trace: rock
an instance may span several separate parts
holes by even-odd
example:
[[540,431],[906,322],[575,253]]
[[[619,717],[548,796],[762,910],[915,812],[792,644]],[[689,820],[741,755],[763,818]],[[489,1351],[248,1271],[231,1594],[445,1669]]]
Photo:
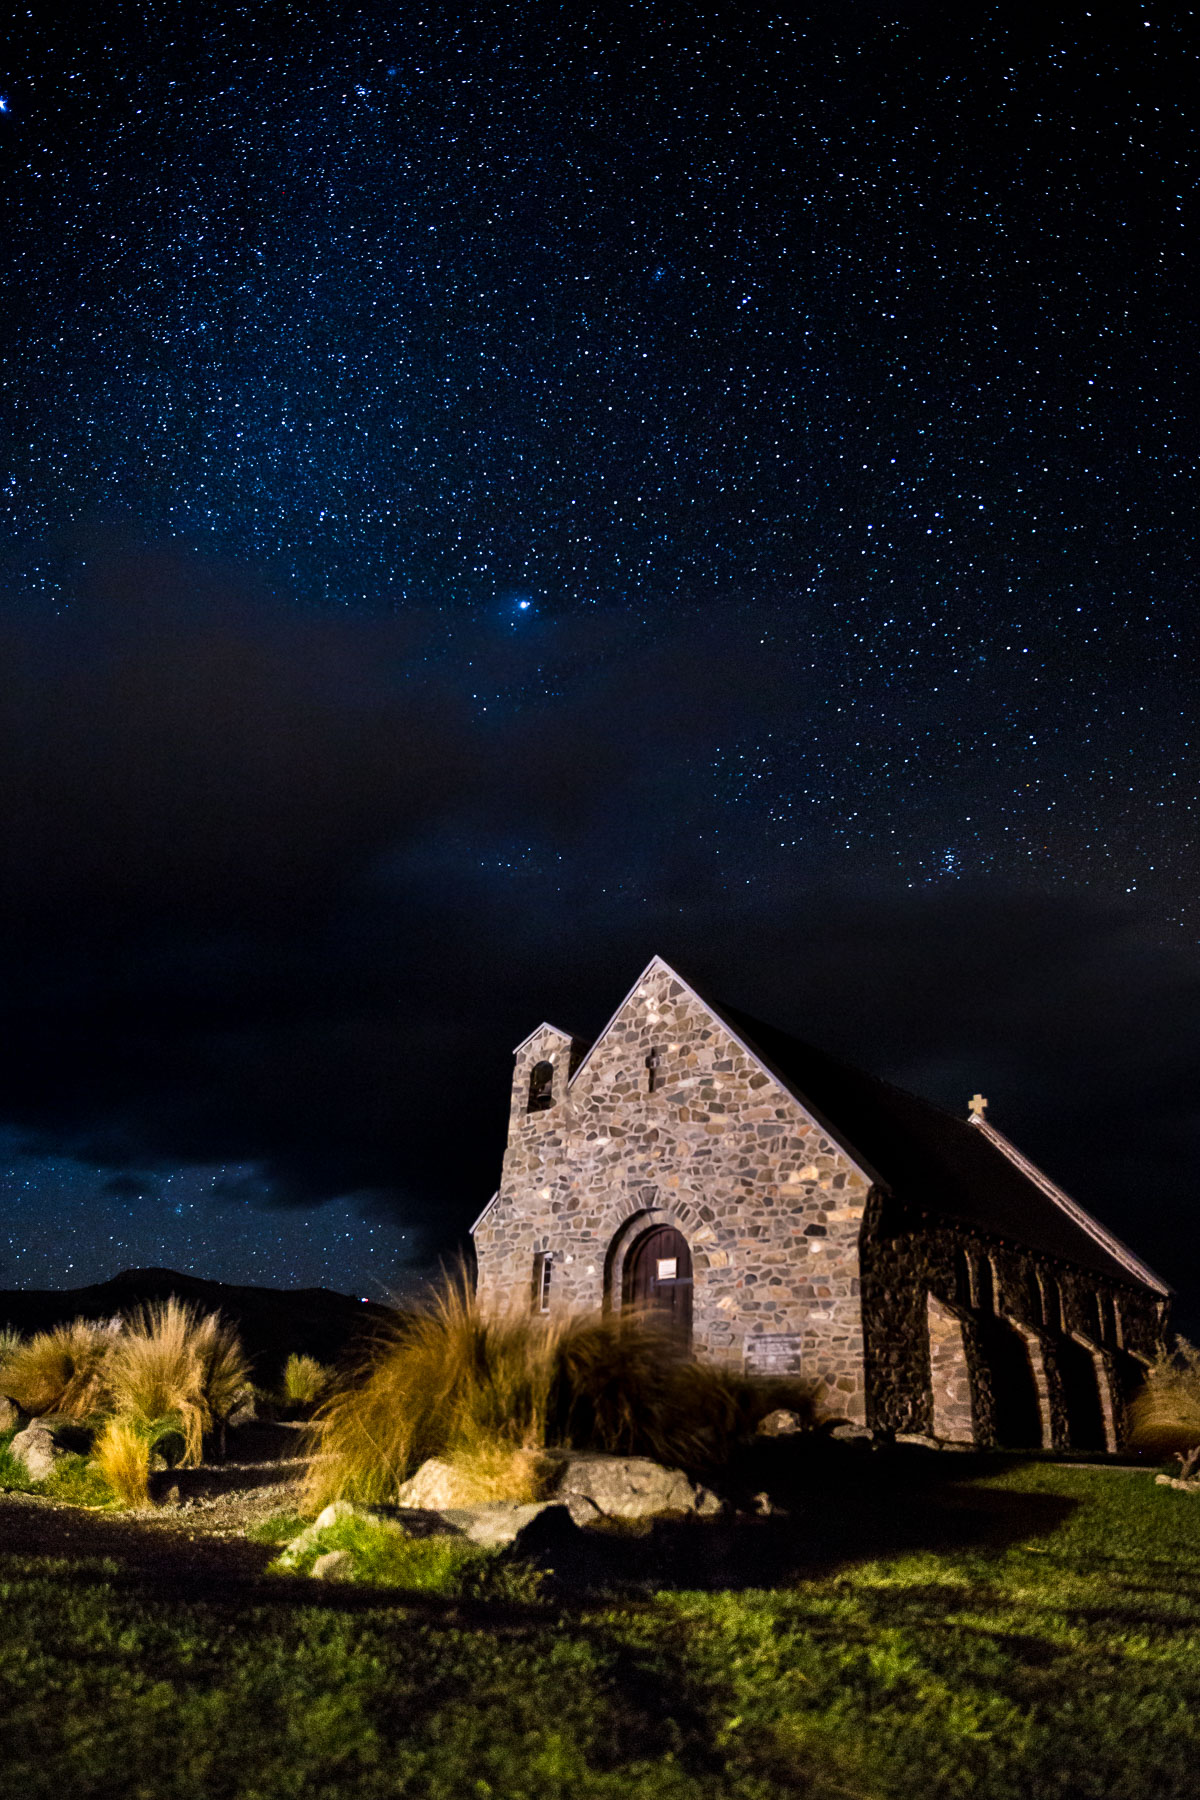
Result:
[[440,1516],[456,1535],[463,1535],[472,1542],[485,1548],[499,1548],[512,1543],[523,1529],[546,1509],[547,1502],[525,1504],[502,1503],[470,1508],[451,1508],[443,1510]]
[[762,1491],[753,1496],[750,1503],[752,1515],[759,1518],[785,1518],[789,1516],[787,1510],[778,1506],[772,1501],[768,1492]]
[[696,1489],[695,1511],[699,1517],[715,1517],[725,1514],[725,1504],[715,1493],[701,1486]]
[[327,1528],[342,1519],[356,1516],[369,1518],[373,1516],[367,1509],[361,1508],[346,1500],[338,1500],[327,1505],[317,1517],[310,1528],[314,1533]]
[[845,1422],[835,1427],[829,1434],[831,1439],[837,1441],[870,1441],[874,1438],[872,1431],[866,1426],[849,1422]]
[[698,1491],[683,1471],[669,1469],[642,1457],[570,1457],[555,1490],[554,1498],[566,1506],[575,1523],[585,1522],[588,1508],[577,1503],[588,1502],[595,1512],[608,1519],[643,1519],[665,1514],[687,1514],[697,1511]]
[[760,1420],[756,1428],[757,1435],[772,1437],[784,1436],[797,1434],[805,1429],[805,1422],[798,1413],[782,1408],[778,1408],[767,1414]]
[[912,1432],[897,1432],[893,1441],[898,1444],[904,1444],[934,1450],[941,1448],[939,1440],[927,1434]]
[[51,1474],[57,1462],[64,1453],[57,1448],[53,1435],[41,1421],[35,1419],[11,1440],[8,1452],[24,1466],[31,1480],[41,1481]]
[[421,1465],[414,1475],[400,1486],[396,1498],[396,1504],[401,1507],[441,1512],[449,1509],[454,1510],[470,1506],[472,1492],[462,1474],[450,1464],[440,1458],[431,1458]]
[[320,1580],[345,1581],[353,1578],[355,1564],[352,1553],[345,1550],[333,1550],[318,1556],[313,1564],[311,1572],[312,1577]]
[[1200,1492],[1200,1478],[1182,1478],[1160,1474],[1155,1477],[1157,1485],[1164,1485],[1176,1490],[1188,1492]]
[[10,1430],[19,1423],[19,1412],[14,1402],[5,1396],[0,1395],[0,1431]]
[[258,1413],[255,1394],[252,1385],[237,1392],[233,1407],[226,1419],[226,1425],[230,1428],[237,1428],[258,1422]]
[[284,1569],[292,1568],[317,1541],[323,1532],[341,1519],[354,1516],[372,1520],[377,1523],[386,1524],[392,1529],[402,1533],[402,1527],[389,1521],[378,1519],[376,1515],[347,1501],[335,1501],[325,1508],[315,1521],[303,1530],[283,1548],[277,1560]]

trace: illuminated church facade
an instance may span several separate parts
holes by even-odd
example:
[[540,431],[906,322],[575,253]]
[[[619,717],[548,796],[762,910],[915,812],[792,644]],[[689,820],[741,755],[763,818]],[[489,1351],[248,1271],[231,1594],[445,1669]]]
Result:
[[962,1119],[706,997],[661,959],[653,959],[592,1045],[543,1023],[516,1050],[508,1139],[500,1187],[473,1228],[480,1299],[542,1311],[649,1308],[701,1357],[751,1370],[800,1376],[814,1383],[826,1412],[884,1434],[913,1434],[939,1443],[1114,1450],[1124,1441],[1126,1404],[1164,1340],[1170,1289],[1125,1246],[1062,1191],[989,1123],[981,1095]]

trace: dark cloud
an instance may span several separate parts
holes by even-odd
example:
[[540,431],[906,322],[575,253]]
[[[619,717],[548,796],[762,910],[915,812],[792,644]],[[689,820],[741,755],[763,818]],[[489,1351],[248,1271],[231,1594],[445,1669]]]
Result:
[[[165,562],[122,563],[68,616],[41,622],[9,612],[1,757],[6,921],[1,959],[4,1116],[28,1145],[112,1168],[111,1193],[151,1193],[146,1176],[182,1163],[254,1165],[280,1205],[354,1194],[415,1224],[428,1250],[449,1246],[491,1190],[502,1151],[510,1047],[542,1016],[594,1032],[654,951],[727,998],[956,1108],[982,1086],[997,1122],[1183,1287],[1200,1277],[1191,1213],[1200,1124],[1193,1074],[1200,1045],[1200,969],[1192,949],[1166,949],[1137,913],[1064,891],[1057,899],[976,884],[909,890],[838,846],[838,806],[814,809],[799,879],[754,854],[762,808],[743,824],[718,771],[746,721],[799,734],[823,687],[785,682],[754,615],[711,613],[657,638],[630,624],[536,622],[518,638],[509,619],[299,617]],[[931,826],[957,803],[951,782],[929,790]]]

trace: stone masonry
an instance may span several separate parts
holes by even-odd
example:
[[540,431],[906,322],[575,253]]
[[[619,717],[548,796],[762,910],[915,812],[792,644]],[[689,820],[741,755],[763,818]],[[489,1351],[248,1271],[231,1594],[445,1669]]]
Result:
[[[830,1408],[855,1421],[865,1418],[858,1240],[869,1184],[864,1174],[664,964],[652,964],[567,1086],[573,1040],[550,1026],[542,1026],[517,1051],[508,1144],[499,1194],[475,1231],[481,1299],[518,1298],[530,1292],[532,1255],[552,1255],[551,1306],[575,1310],[620,1306],[623,1255],[644,1231],[662,1222],[679,1228],[691,1248],[694,1273],[693,1345],[713,1361],[804,1374],[818,1383]],[[552,1104],[543,1111],[527,1112],[531,1073],[544,1060],[554,1065]]]
[[[682,1233],[692,1257],[692,1345],[697,1355],[741,1368],[805,1376],[829,1413],[882,1430],[985,1445],[1000,1441],[1013,1408],[999,1388],[1017,1369],[1027,1397],[1023,1443],[1115,1449],[1124,1438],[1125,1405],[1163,1341],[1168,1291],[1125,1276],[1119,1259],[1108,1277],[921,1204],[919,1194],[896,1195],[847,1144],[854,1136],[842,1120],[839,1142],[711,1006],[659,959],[653,961],[591,1049],[548,1024],[538,1028],[516,1052],[508,1139],[500,1188],[474,1229],[481,1301],[575,1311],[621,1308],[625,1258],[646,1232],[665,1224]],[[1142,1267],[1116,1244],[1134,1272]]]

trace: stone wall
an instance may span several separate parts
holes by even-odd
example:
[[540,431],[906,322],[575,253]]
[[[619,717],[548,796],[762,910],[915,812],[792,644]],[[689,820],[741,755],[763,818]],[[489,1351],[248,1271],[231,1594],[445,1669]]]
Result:
[[[697,1352],[714,1361],[803,1374],[819,1382],[829,1408],[855,1420],[863,1417],[863,1344],[859,1291],[858,1235],[869,1182],[847,1153],[769,1076],[707,1007],[663,965],[653,964],[568,1084],[567,1073],[580,1048],[554,1027],[541,1027],[516,1053],[508,1144],[499,1195],[474,1232],[482,1299],[529,1303],[535,1253],[551,1255],[551,1310],[620,1306],[623,1258],[644,1230],[660,1222],[675,1225],[688,1241],[693,1259],[693,1338]],[[550,1106],[528,1112],[532,1070],[543,1061],[554,1064]]]
[[[872,1193],[862,1229],[861,1276],[864,1307],[868,1422],[878,1428],[950,1436],[938,1427],[949,1420],[961,1427],[961,1378],[964,1370],[970,1385],[970,1407],[976,1442],[993,1444],[996,1433],[992,1372],[981,1346],[979,1324],[990,1313],[1008,1321],[1024,1342],[1040,1406],[1045,1447],[1071,1448],[1072,1430],[1062,1366],[1066,1337],[1081,1345],[1093,1361],[1108,1447],[1115,1448],[1125,1439],[1125,1404],[1142,1368],[1153,1359],[1163,1339],[1166,1307],[1149,1291],[984,1234],[895,1199]],[[946,1384],[955,1355],[953,1404]]]

